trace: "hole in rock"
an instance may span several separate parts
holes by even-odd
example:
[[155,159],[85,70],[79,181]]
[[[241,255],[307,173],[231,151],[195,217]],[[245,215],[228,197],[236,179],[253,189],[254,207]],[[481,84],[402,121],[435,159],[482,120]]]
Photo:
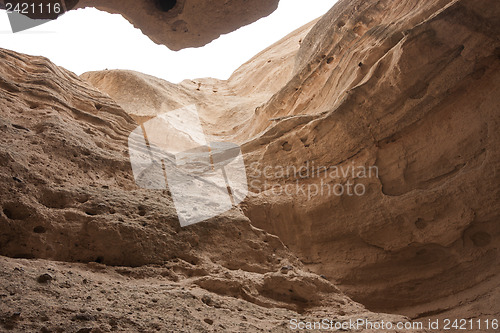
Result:
[[31,214],[29,208],[20,203],[7,203],[4,207],[3,212],[5,216],[12,220],[24,220],[28,218]]
[[426,254],[427,252],[427,250],[425,249],[421,249],[417,251],[416,254],[417,256],[421,256]]
[[422,229],[426,228],[427,224],[423,219],[419,218],[415,223],[415,225],[418,229]]
[[159,6],[162,11],[167,12],[172,9],[174,8],[177,3],[177,0],[157,0],[157,2]]
[[476,233],[471,236],[471,240],[472,240],[474,245],[478,247],[481,247],[489,245],[491,242],[491,235],[486,232],[481,231]]
[[105,259],[101,256],[98,256],[95,260],[96,263],[102,263],[104,260]]
[[8,217],[9,219],[13,219],[13,215],[11,211],[7,208],[6,207],[3,211],[4,215]]
[[69,198],[69,193],[62,191],[46,189],[42,191],[42,194],[39,200],[43,205],[49,208],[63,209],[70,205]]
[[28,101],[29,108],[33,110],[38,108],[40,105],[38,103],[34,102]]
[[25,127],[21,125],[16,124],[12,124],[13,127],[20,130],[28,131],[30,130]]
[[287,151],[291,151],[292,149],[292,145],[290,143],[286,142],[285,141],[282,145],[283,150]]
[[38,233],[44,233],[46,232],[46,228],[42,226],[36,226],[33,230],[33,232]]

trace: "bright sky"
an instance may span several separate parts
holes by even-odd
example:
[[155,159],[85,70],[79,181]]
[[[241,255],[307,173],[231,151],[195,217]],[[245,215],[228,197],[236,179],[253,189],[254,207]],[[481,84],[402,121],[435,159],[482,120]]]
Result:
[[164,46],[157,45],[135,28],[120,15],[102,12],[95,9],[81,9],[68,12],[56,20],[25,31],[13,34],[5,11],[0,10],[0,47],[32,55],[43,55],[56,64],[64,67],[79,75],[87,71],[109,69],[131,69],[165,79],[175,83],[188,79],[207,77],[226,79],[241,65],[259,52],[298,28],[324,14],[332,7],[336,0],[319,0],[309,1],[305,7],[303,0],[281,0],[278,9],[269,16],[226,35],[201,48],[190,48],[175,52]]

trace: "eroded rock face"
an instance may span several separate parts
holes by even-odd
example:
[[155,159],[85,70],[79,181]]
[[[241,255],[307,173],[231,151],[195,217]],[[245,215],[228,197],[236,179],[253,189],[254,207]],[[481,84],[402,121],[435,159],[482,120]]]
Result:
[[[166,191],[141,190],[135,185],[128,156],[127,137],[137,125],[115,102],[79,79],[73,74],[52,64],[43,58],[24,56],[2,49],[0,71],[4,96],[1,100],[3,116],[1,125],[2,133],[2,204],[0,246],[3,255],[26,258],[47,258],[64,261],[81,262],[95,261],[112,265],[136,266],[161,263],[172,258],[182,258],[188,262],[196,263],[200,261],[198,246],[206,247],[208,257],[219,256],[231,269],[247,267],[249,271],[262,272],[269,270],[259,264],[277,256],[284,247],[276,237],[251,227],[248,220],[238,209],[217,218],[212,227],[202,224],[186,229],[180,229],[170,196]],[[260,252],[265,248],[269,249],[247,262],[237,253],[239,249],[251,256],[254,251]],[[225,237],[233,238],[239,246],[222,241]],[[240,237],[255,237],[245,246]],[[221,254],[224,247],[234,255]],[[271,271],[279,269],[278,259],[272,259],[277,265]],[[219,247],[217,251],[212,251],[209,244]]]
[[[259,110],[261,120],[247,125],[250,135],[270,130],[265,118],[293,116],[281,122],[290,124],[263,147],[262,140],[246,144],[251,156],[263,165],[301,165],[307,161],[318,166],[343,165],[378,166],[379,177],[357,179],[342,177],[334,181],[364,183],[367,193],[360,197],[318,195],[310,199],[305,195],[276,197],[269,192],[257,195],[249,200],[247,212],[253,223],[280,236],[313,270],[322,272],[337,282],[356,299],[373,308],[389,310],[429,301],[465,290],[498,275],[498,206],[500,178],[495,170],[499,169],[498,141],[499,49],[499,5],[490,1],[351,1],[339,3],[310,31],[297,55],[294,79]],[[319,184],[321,177],[306,180],[305,184]],[[296,181],[276,179],[280,183]]]
[[[304,268],[322,275],[371,309],[397,312],[417,317],[439,314],[449,318],[498,316],[498,268],[500,157],[499,149],[500,9],[498,2],[473,0],[395,1],[341,1],[318,21],[296,31],[247,62],[226,81],[203,79],[174,84],[132,71],[87,72],[79,78],[45,60],[2,50],[0,73],[2,135],[0,180],[6,190],[1,195],[0,254],[11,257],[40,258],[133,266],[153,264],[170,266],[169,279],[225,297],[238,297],[260,306],[312,313],[324,304],[337,315],[362,313],[361,307],[347,300],[333,285]],[[241,144],[245,157],[251,193],[244,205],[210,221],[180,229],[169,194],[141,190],[134,184],[126,148],[126,136],[142,121],[193,102],[197,105],[208,136]],[[298,184],[308,187],[351,183],[363,185],[365,191],[360,195],[296,192],[278,194],[272,188]],[[369,177],[349,173],[326,177],[311,173],[312,167],[376,167],[377,173]],[[264,174],[265,168],[306,167],[309,176]]]
[[[288,331],[289,320],[303,314],[312,320],[321,316],[349,319],[364,318],[398,322],[407,320],[399,315],[374,314],[350,299],[323,277],[306,271],[301,263],[277,237],[254,227],[240,209],[234,209],[203,223],[181,229],[169,192],[140,189],[134,182],[127,149],[127,137],[137,124],[116,102],[70,72],[56,66],[45,58],[28,56],[0,49],[0,131],[1,135],[0,150],[0,268],[0,325],[2,329],[22,331],[52,331],[76,327],[86,331],[136,330],[210,331],[213,325],[234,331]],[[132,307],[138,316],[130,315]]]
[[[157,44],[163,44],[175,51],[190,47],[201,47],[216,39],[221,35],[229,33],[241,27],[254,22],[263,17],[267,16],[277,9],[279,0],[240,0],[218,1],[188,0],[72,0],[57,1],[50,0],[40,0],[36,2],[46,5],[61,4],[62,12],[87,7],[93,7],[114,14],[120,14]],[[34,18],[55,19],[60,15],[52,13],[28,12],[27,16]],[[7,1],[0,0],[0,9],[4,9]],[[23,1],[13,0],[9,3],[23,3]]]
[[[303,195],[276,199],[274,195],[263,193],[249,200],[248,215],[255,224],[278,235],[316,271],[320,271],[339,283],[356,299],[373,308],[388,310],[429,301],[465,290],[498,274],[498,206],[500,178],[497,173],[500,161],[498,152],[499,60],[499,5],[490,1],[351,1],[339,3],[310,31],[297,55],[295,78],[260,109],[262,121],[247,125],[251,134],[269,129],[265,117],[295,116],[287,120],[307,122],[292,124],[265,147],[249,142],[247,148],[252,156],[263,165],[301,165],[307,161],[318,166],[345,165],[378,166],[379,177],[356,179],[341,177],[340,181],[364,182],[367,192],[361,197],[317,195],[309,200]],[[321,182],[317,178],[305,180],[307,184]]]
[[268,15],[277,8],[278,0],[242,0],[220,1],[185,0],[101,0],[97,1],[91,0],[80,0],[76,8],[92,7],[112,13],[120,13],[136,27],[156,43],[165,45],[174,51],[189,47],[201,47],[222,35],[228,33]]
[[[255,225],[277,235],[315,272],[324,274],[357,300],[376,310],[400,311],[413,316],[449,309],[481,297],[492,300],[491,285],[498,291],[498,263],[500,158],[498,150],[499,99],[500,7],[497,2],[464,0],[428,1],[341,1],[317,23],[294,33],[247,62],[227,81],[209,81],[185,82],[176,88],[202,86],[190,95],[207,109],[201,114],[208,125],[213,124],[211,134],[242,144],[250,174],[249,183],[258,180],[245,205],[245,213]],[[310,175],[306,177],[262,176],[264,168],[291,167],[336,167],[347,169],[351,166],[378,167],[372,178],[348,174],[335,178]],[[352,195],[310,194],[293,190],[297,181],[304,187],[352,183],[364,185],[363,196]],[[85,78],[104,91],[119,92],[120,86],[107,86],[97,78],[115,73],[86,73]],[[477,313],[499,313],[499,308],[485,301]],[[291,195],[271,191],[275,185],[293,187]],[[171,94],[170,103],[182,101],[179,95]],[[120,105],[128,105],[127,97],[118,98]]]

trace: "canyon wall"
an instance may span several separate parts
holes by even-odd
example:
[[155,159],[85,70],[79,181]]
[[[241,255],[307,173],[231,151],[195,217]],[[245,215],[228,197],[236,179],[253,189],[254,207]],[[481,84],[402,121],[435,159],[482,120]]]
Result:
[[[458,300],[447,297],[474,289],[473,295],[463,296],[470,300],[483,294],[490,298],[491,284],[497,291],[498,273],[499,161],[497,128],[499,120],[499,4],[493,1],[341,1],[319,20],[297,31],[265,50],[238,69],[229,80],[197,79],[166,88],[148,85],[148,96],[160,96],[171,104],[160,110],[167,111],[184,103],[197,103],[210,135],[243,145],[251,193],[243,207],[252,224],[278,236],[313,271],[324,275],[357,300],[371,308],[382,311],[402,311],[414,317],[457,306]],[[131,114],[140,115],[143,107],[131,106],[128,95],[118,93],[134,86],[120,76],[144,77],[138,74],[108,71],[84,74],[84,78],[111,96]],[[332,195],[336,184],[362,185],[363,195]],[[283,175],[279,170],[307,168],[306,177],[296,174]],[[331,175],[323,169],[333,167],[347,171],[345,175]],[[348,168],[372,170],[370,175],[354,174]],[[181,95],[173,89],[184,89]]]
[[[499,103],[500,87],[500,3],[492,0],[340,0],[326,15],[285,37],[241,66],[228,80],[201,78],[175,84],[133,71],[114,70],[84,73],[80,78],[44,59],[1,50],[0,78],[2,121],[1,171],[0,255],[17,258],[39,258],[69,262],[94,262],[114,266],[129,266],[132,273],[144,265],[167,265],[166,280],[184,283],[225,297],[242,299],[254,305],[307,313],[320,309],[336,316],[367,314],[371,318],[383,318],[349,299],[344,293],[373,311],[399,313],[418,319],[430,316],[479,317],[498,316],[500,164]],[[127,137],[135,127],[156,115],[195,103],[208,138],[240,144],[246,164],[250,194],[241,206],[203,223],[180,229],[169,192],[140,190],[134,182],[127,149]],[[359,192],[334,192],[348,187]]]
[[[342,1],[319,21],[304,39],[295,59],[294,75],[284,87],[256,111],[255,120],[242,125],[240,131],[248,138],[243,146],[249,162],[258,162],[260,167],[297,165],[334,166],[378,166],[378,177],[343,177],[332,179],[324,175],[298,180],[302,183],[319,185],[321,180],[333,183],[362,183],[367,191],[363,196],[307,195],[277,196],[269,190],[249,197],[246,211],[253,224],[279,236],[313,270],[324,274],[363,304],[378,310],[393,310],[451,295],[488,281],[498,281],[499,191],[499,162],[498,139],[499,110],[500,4],[492,1]],[[269,183],[292,184],[297,179],[267,179]],[[269,118],[285,117],[271,126]]]
[[407,318],[398,315],[378,314],[353,301],[324,277],[308,272],[298,258],[275,236],[253,226],[239,207],[207,221],[181,229],[169,190],[143,190],[135,184],[130,163],[127,139],[138,123],[116,102],[72,73],[53,64],[47,59],[0,49],[0,185],[0,329],[17,332],[129,332],[146,331],[211,332],[215,330],[257,332],[287,332],[291,318],[313,321],[321,317],[348,321],[363,317],[371,321],[408,322]]

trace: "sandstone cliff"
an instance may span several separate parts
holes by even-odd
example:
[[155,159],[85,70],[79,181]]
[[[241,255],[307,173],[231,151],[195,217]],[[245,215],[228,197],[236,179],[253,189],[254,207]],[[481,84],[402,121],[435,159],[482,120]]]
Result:
[[[21,301],[14,296],[29,291],[38,296],[33,278],[49,265],[57,275],[59,297],[67,297],[63,283],[75,284],[72,274],[103,283],[123,294],[129,288],[151,282],[160,291],[173,289],[165,298],[132,293],[130,298],[156,298],[159,303],[186,298],[181,308],[167,310],[170,317],[181,311],[191,330],[210,328],[214,322],[199,323],[208,312],[217,317],[224,330],[284,329],[283,320],[298,312],[311,317],[319,316],[387,318],[364,309],[341,292],[373,311],[403,314],[413,318],[499,318],[499,272],[498,267],[500,158],[499,154],[500,4],[491,0],[437,0],[369,1],[353,0],[338,2],[324,17],[294,32],[248,61],[226,81],[205,78],[174,84],[133,71],[89,72],[79,78],[43,59],[2,50],[0,73],[2,123],[1,202],[0,254],[16,258],[43,258],[72,264],[3,258],[7,278],[18,274],[29,283],[13,282],[5,303],[15,308]],[[133,182],[125,139],[138,123],[188,104],[197,104],[208,135],[241,144],[252,191],[243,205],[210,221],[180,229],[169,193],[141,190]],[[298,185],[311,189],[350,183],[365,188],[363,195],[337,195],[309,192],[277,193],[272,189]],[[319,167],[376,167],[377,173],[369,177],[348,173],[331,177],[314,173]],[[306,177],[263,172],[292,166],[309,170]],[[110,328],[111,313],[88,309],[101,327]],[[137,328],[138,321],[126,321],[128,305],[119,307],[121,328]],[[167,309],[143,305],[138,311],[152,317]],[[118,299],[110,297],[88,302],[92,306],[110,306]],[[204,292],[223,306],[206,305]],[[4,322],[16,324],[16,320],[4,309]],[[242,311],[234,311],[236,299],[243,300]],[[68,315],[55,311],[59,322],[67,321]],[[255,325],[242,320],[251,312]],[[25,318],[17,327],[32,327]],[[66,306],[76,312],[78,301]]]
[[[184,82],[174,89],[188,89],[191,102],[200,104],[207,125],[214,124],[212,134],[242,144],[247,165],[258,165],[259,184],[269,183],[256,189],[243,206],[252,224],[280,237],[312,271],[325,275],[358,301],[377,311],[399,311],[414,317],[447,310],[480,296],[487,299],[480,311],[487,315],[498,312],[498,307],[489,307],[498,296],[498,218],[499,184],[498,125],[500,6],[495,1],[341,1],[317,22],[300,29],[256,56],[234,73],[228,81],[200,80]],[[378,176],[356,179],[349,175],[335,179],[316,177],[305,179],[262,176],[262,170],[307,165],[312,172],[314,166],[377,166]],[[276,195],[271,186],[293,185],[297,181],[306,186],[319,185],[321,181],[344,184],[349,181],[362,184],[367,192],[361,196],[310,195],[302,193]],[[109,94],[132,115],[141,113],[141,108],[130,107],[128,93],[118,97],[116,92],[128,90],[128,80],[114,79],[124,75],[143,79],[141,74],[112,72],[86,73],[83,78]],[[150,86],[148,95],[165,92],[162,98],[173,106],[186,102],[185,94]],[[193,89],[201,82],[200,92]]]
[[117,103],[70,72],[56,66],[46,59],[0,49],[1,130],[0,159],[1,204],[0,223],[0,276],[0,323],[2,330],[56,332],[150,331],[207,332],[215,330],[232,331],[288,331],[289,320],[299,316],[313,320],[322,317],[345,320],[362,318],[399,322],[407,319],[396,315],[374,314],[351,300],[323,277],[305,271],[304,266],[277,237],[254,227],[240,209],[234,209],[207,222],[181,229],[168,191],[141,190],[134,182],[127,149],[127,137],[137,124]]

